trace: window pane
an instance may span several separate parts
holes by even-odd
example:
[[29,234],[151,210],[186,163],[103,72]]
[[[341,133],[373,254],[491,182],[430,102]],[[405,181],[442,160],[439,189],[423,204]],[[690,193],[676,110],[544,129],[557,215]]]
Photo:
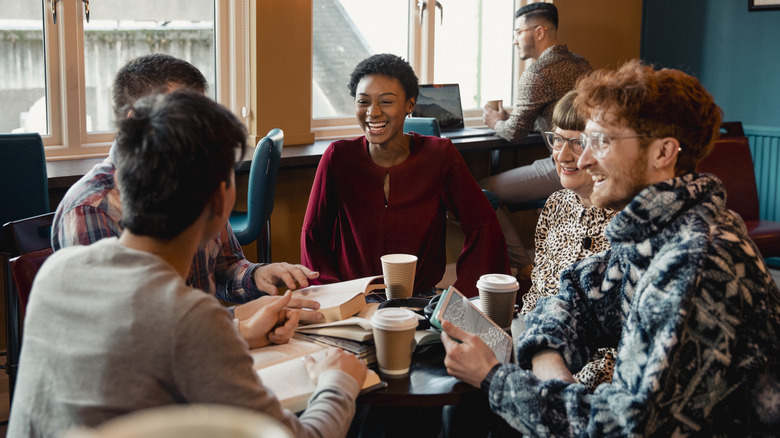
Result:
[[43,18],[41,1],[22,1],[0,0],[0,9],[4,18],[0,19],[0,103],[0,133],[19,132],[38,132],[43,135],[48,135],[46,88],[46,66],[43,39]]
[[165,53],[187,61],[199,68],[209,82],[209,97],[216,98],[216,59],[214,39],[214,2],[196,2],[180,0],[136,0],[132,2],[121,0],[90,1],[90,23],[84,23],[84,45],[87,121],[87,132],[115,130],[113,117],[111,84],[117,71],[131,59],[150,53]]
[[[460,83],[462,104],[465,109],[482,107],[487,100],[503,99],[505,105],[511,105],[512,57],[513,2],[488,0],[447,0],[444,4],[443,22],[436,29],[434,63],[434,82],[439,83]],[[437,9],[437,23],[439,15]]]
[[389,1],[383,0],[313,0],[313,114],[314,118],[337,117],[345,117],[354,115],[354,102],[347,89],[350,74],[358,62],[373,54],[380,53],[393,53],[408,60],[408,0]]

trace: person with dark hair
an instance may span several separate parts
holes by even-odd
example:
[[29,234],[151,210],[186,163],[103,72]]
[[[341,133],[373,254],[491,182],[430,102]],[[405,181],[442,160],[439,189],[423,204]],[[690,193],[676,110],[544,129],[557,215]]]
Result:
[[[566,45],[559,42],[557,35],[558,23],[558,9],[551,3],[538,2],[529,4],[517,10],[515,17],[514,44],[521,60],[534,59],[534,63],[523,72],[518,81],[514,109],[510,115],[502,107],[497,111],[486,105],[483,110],[486,125],[494,129],[497,135],[513,143],[518,143],[525,139],[530,131],[546,132],[552,129],[552,115],[555,104],[564,94],[573,89],[578,78],[592,69],[583,57],[569,51]],[[546,198],[554,192],[562,188],[552,156],[490,177],[479,182],[481,186],[496,195],[500,204],[520,204]],[[512,268],[518,271],[518,279],[529,279],[533,263],[506,211],[501,207],[497,212],[505,238]]]
[[166,54],[157,53],[138,57],[124,65],[118,72],[112,85],[112,104],[116,121],[122,120],[125,108],[139,98],[157,92],[165,92],[171,89],[185,87],[204,93],[208,90],[207,80],[199,70],[188,62]]
[[[215,295],[222,300],[240,305],[230,309],[238,320],[249,320],[260,306],[274,299],[265,295],[276,295],[278,284],[294,290],[297,281],[301,288],[309,285],[308,281],[318,275],[305,266],[284,263],[258,264],[248,262],[228,223],[225,229],[211,241],[199,248],[192,261],[192,267],[187,276],[187,284]],[[128,219],[123,213],[120,189],[115,183],[116,156],[114,144],[106,161],[98,164],[70,188],[57,208],[52,228],[52,245],[55,250],[76,245],[88,245],[107,237],[119,236]],[[190,89],[203,93],[207,88],[206,79],[197,68],[188,62],[163,54],[150,54],[132,60],[120,69],[114,80],[113,104],[120,123],[127,113],[127,105],[150,93],[171,91],[182,88]],[[305,320],[321,320],[320,312],[307,312],[300,314]],[[292,306],[318,306],[314,302],[295,299]],[[168,184],[155,187],[154,193],[160,193],[168,189]],[[177,209],[183,206],[170,206]]]
[[[355,411],[355,399],[366,376],[366,367],[354,355],[332,348],[318,361],[307,357],[305,365],[318,387],[301,418],[282,408],[278,400],[262,385],[238,328],[218,300],[185,284],[196,250],[223,230],[235,200],[234,155],[245,147],[246,132],[240,121],[228,110],[197,91],[181,90],[145,97],[134,103],[128,116],[121,120],[115,146],[118,185],[122,188],[123,228],[121,236],[107,238],[88,246],[74,246],[57,251],[44,263],[35,280],[27,311],[18,380],[10,420],[9,437],[58,436],[74,426],[92,427],[127,413],[165,405],[194,403],[234,405],[267,414],[283,423],[296,436],[345,436]],[[289,290],[283,298],[263,307],[258,315],[269,329],[286,319],[284,307],[290,300]]]
[[301,239],[302,264],[319,267],[320,275],[316,282],[326,283],[382,274],[380,256],[393,253],[409,253],[418,257],[414,288],[417,293],[431,292],[444,274],[446,262],[445,244],[446,212],[450,212],[460,220],[465,236],[464,248],[457,263],[457,288],[470,296],[477,295],[476,283],[482,273],[508,273],[505,243],[493,210],[450,140],[403,132],[404,118],[413,111],[418,91],[418,83],[412,67],[400,57],[390,54],[378,54],[361,61],[351,75],[348,88],[355,101],[356,118],[364,133],[361,137],[333,142],[323,155],[318,168],[306,211]]
[[[589,174],[595,183],[590,199],[596,207],[620,210],[605,230],[611,249],[578,262],[562,272],[558,295],[541,298],[525,319],[527,329],[516,342],[518,364],[499,365],[489,348],[477,338],[445,322],[443,340],[447,353],[445,364],[451,374],[488,392],[492,409],[520,431],[528,436],[770,436],[780,430],[780,367],[780,292],[738,215],[725,208],[725,188],[714,175],[694,173],[698,162],[709,152],[719,132],[723,112],[696,78],[674,69],[656,69],[633,60],[614,71],[601,70],[580,80],[574,105],[587,119],[577,168]],[[612,382],[600,384],[592,394],[572,376],[599,347],[618,347]]]

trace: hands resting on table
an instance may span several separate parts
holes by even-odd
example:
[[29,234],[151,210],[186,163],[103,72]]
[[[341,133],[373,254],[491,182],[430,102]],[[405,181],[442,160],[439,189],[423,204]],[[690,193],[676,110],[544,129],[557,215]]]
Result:
[[[319,305],[316,301],[291,297],[290,290],[309,286],[308,280],[319,277],[319,273],[311,270],[302,265],[293,265],[286,263],[274,263],[257,268],[254,274],[255,282],[258,288],[270,294],[247,303],[236,306],[234,310],[234,316],[238,321],[238,328],[241,335],[249,344],[250,348],[258,348],[272,343],[281,344],[288,342],[300,322],[321,322],[324,316],[318,311]],[[277,286],[284,284],[289,290],[283,295],[279,297]]]
[[[492,350],[477,336],[466,332],[448,321],[442,321],[442,327],[444,331],[441,336],[443,344],[447,353],[444,362],[449,374],[477,388],[493,366],[499,363]],[[532,359],[532,372],[542,381],[557,379],[569,383],[576,383],[575,379],[566,366],[560,353],[554,350],[546,349],[536,353]]]

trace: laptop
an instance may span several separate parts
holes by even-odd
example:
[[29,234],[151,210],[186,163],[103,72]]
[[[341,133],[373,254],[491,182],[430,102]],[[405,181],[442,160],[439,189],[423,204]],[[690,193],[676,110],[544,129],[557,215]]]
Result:
[[459,84],[422,84],[420,88],[418,98],[412,116],[417,117],[431,117],[437,120],[441,129],[442,137],[451,138],[458,138],[491,135],[495,132],[491,129],[465,128],[464,119],[459,87]]

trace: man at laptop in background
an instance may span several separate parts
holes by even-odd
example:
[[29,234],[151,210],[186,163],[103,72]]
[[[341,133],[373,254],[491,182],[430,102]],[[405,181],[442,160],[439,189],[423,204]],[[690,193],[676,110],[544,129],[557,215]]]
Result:
[[[520,8],[515,15],[514,44],[521,60],[534,59],[534,63],[522,73],[518,81],[515,106],[511,115],[501,108],[497,111],[486,105],[483,110],[486,124],[495,131],[498,136],[512,143],[518,143],[525,139],[530,131],[544,132],[553,130],[551,122],[553,109],[557,101],[574,87],[578,78],[591,70],[589,63],[581,56],[571,52],[557,39],[558,13],[556,6],[549,3],[533,3]],[[494,193],[502,204],[518,204],[545,198],[562,187],[551,156],[536,161],[530,165],[520,167],[491,177],[480,182],[482,187]],[[511,264],[522,280],[530,278],[532,262],[506,212],[500,209],[496,212],[505,236]]]
[[[308,286],[308,279],[316,278],[318,274],[301,265],[278,263],[265,265],[252,263],[245,259],[243,251],[227,223],[222,232],[197,250],[186,283],[196,288],[215,295],[220,299],[237,304],[246,303],[264,295],[277,293],[277,284],[291,289]],[[56,211],[52,231],[52,245],[55,250],[76,245],[89,245],[107,237],[119,236],[122,230],[122,209],[119,189],[115,183],[115,145],[112,145],[108,158],[93,168],[69,189]],[[150,93],[185,88],[205,93],[207,88],[206,79],[196,67],[186,61],[163,54],[150,54],[132,60],[119,70],[112,85],[114,114],[117,122],[124,118],[123,109],[134,101]],[[265,297],[262,301],[236,306],[234,316],[241,321],[249,321],[261,305],[273,300]],[[322,314],[305,311],[300,316],[305,319],[318,320]],[[291,306],[316,306],[316,303],[293,300]]]

